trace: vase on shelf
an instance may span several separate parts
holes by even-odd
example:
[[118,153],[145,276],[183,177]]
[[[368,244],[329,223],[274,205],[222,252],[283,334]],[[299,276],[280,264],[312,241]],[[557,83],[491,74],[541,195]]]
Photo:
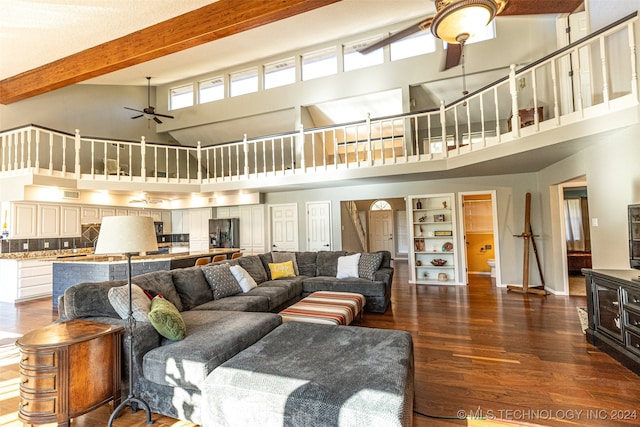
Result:
[[422,204],[420,200],[418,200],[416,204],[416,209],[422,209]]

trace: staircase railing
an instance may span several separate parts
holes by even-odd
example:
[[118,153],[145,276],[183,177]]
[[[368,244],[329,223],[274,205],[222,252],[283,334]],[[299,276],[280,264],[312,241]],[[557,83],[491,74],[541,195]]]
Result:
[[355,201],[347,201],[346,204],[347,209],[349,212],[349,216],[353,225],[359,240],[361,247],[364,252],[368,251],[368,246],[367,237],[359,215],[357,206]]
[[210,184],[261,179],[276,176],[287,176],[421,162],[452,157],[517,140],[523,137],[638,104],[637,62],[635,41],[638,16],[634,13],[519,70],[513,64],[507,75],[491,84],[449,104],[442,102],[438,108],[379,118],[367,118],[359,121],[332,126],[298,130],[282,134],[257,138],[204,147],[199,142],[193,147],[147,143],[143,137],[140,141],[123,141],[81,136],[80,131],[70,134],[32,125],[0,132],[0,176],[9,176],[29,172],[48,175],[92,180]]

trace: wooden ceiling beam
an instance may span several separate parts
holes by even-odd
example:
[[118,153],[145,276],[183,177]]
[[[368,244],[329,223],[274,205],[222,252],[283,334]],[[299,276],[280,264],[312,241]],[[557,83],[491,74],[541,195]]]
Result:
[[0,104],[9,104],[132,66],[245,31],[340,1],[341,0],[219,0],[214,3],[113,40],[96,46],[0,81]]

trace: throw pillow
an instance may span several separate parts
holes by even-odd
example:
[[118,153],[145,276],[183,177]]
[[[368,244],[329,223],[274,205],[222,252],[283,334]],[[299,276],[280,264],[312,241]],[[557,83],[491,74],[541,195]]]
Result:
[[294,271],[296,276],[299,275],[299,270],[297,262],[296,255],[294,252],[272,252],[272,259],[274,263],[281,263],[291,261],[293,265]]
[[[149,313],[151,306],[151,302],[143,290],[137,284],[132,284],[132,310],[134,319],[138,321],[148,322],[147,315]],[[110,288],[108,292],[108,298],[115,311],[119,314],[122,319],[126,319],[128,317],[129,307],[129,298],[128,285]]]
[[206,279],[213,291],[213,296],[215,300],[242,293],[243,291],[234,276],[230,270],[230,266],[226,263],[219,264],[214,264],[201,267]]
[[371,280],[375,280],[375,273],[379,268],[383,257],[382,253],[376,252],[374,253],[362,253],[360,259],[358,269],[358,274],[360,278],[365,278]]
[[281,263],[268,263],[271,274],[272,281],[281,278],[291,277],[295,277],[295,272],[292,261],[289,261]]
[[148,315],[148,319],[159,334],[168,339],[176,341],[184,339],[186,335],[186,325],[180,313],[175,306],[170,301],[159,296],[156,296],[151,302],[151,310]]
[[358,269],[359,261],[361,256],[360,252],[355,254],[346,256],[342,256],[338,258],[336,278],[340,279],[347,278],[358,278]]
[[242,289],[245,293],[258,286],[255,281],[247,271],[239,265],[230,266],[230,270],[236,280]]

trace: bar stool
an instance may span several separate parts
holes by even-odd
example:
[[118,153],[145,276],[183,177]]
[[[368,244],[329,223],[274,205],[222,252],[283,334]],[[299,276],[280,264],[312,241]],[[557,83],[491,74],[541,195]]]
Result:
[[231,259],[235,259],[240,257],[244,254],[241,252],[235,252],[237,253],[233,253]]
[[211,263],[212,260],[211,257],[202,257],[195,260],[195,266],[199,266],[204,265]]
[[226,255],[222,254],[218,254],[220,255],[215,255],[212,260],[212,262],[215,262],[222,261],[227,259]]

